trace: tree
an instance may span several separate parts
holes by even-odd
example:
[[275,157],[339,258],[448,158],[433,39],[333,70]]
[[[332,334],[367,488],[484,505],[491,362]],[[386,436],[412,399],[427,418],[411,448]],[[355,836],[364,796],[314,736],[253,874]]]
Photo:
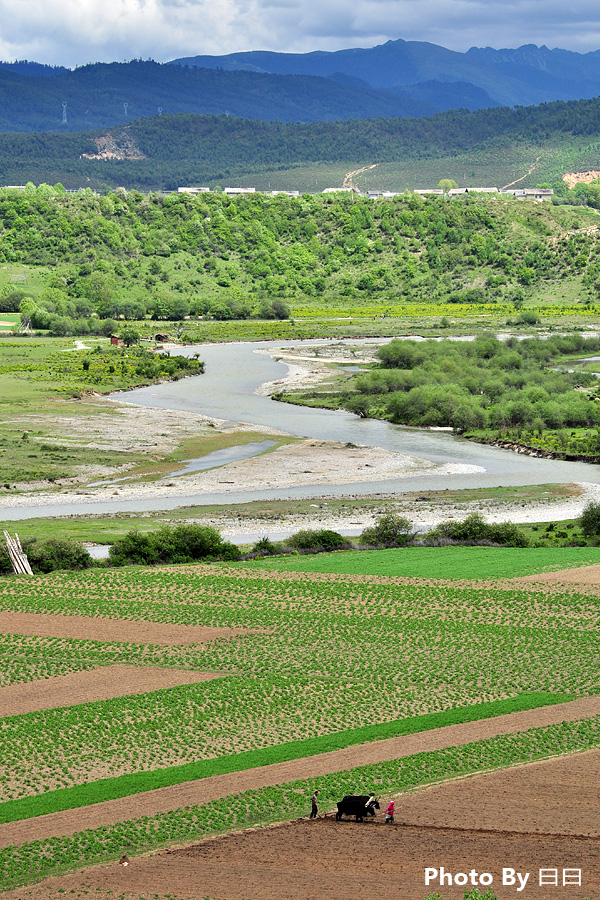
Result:
[[457,183],[452,179],[448,178],[444,178],[439,181],[437,186],[439,190],[442,190],[444,194],[448,194],[450,190],[458,189]]
[[140,333],[135,329],[131,327],[126,327],[121,330],[120,336],[126,346],[129,347],[140,342]]
[[600,536],[600,502],[589,501],[585,506],[579,519],[579,523],[584,536],[590,538]]

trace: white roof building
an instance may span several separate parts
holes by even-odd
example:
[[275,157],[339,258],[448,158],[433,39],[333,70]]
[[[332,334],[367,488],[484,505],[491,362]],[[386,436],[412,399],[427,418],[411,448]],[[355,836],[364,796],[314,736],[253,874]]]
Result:
[[373,190],[371,191],[367,191],[366,195],[368,199],[389,199],[401,195],[397,192],[395,192],[384,190]]
[[501,189],[500,193],[504,195],[511,195],[518,199],[532,201],[550,201],[554,193],[553,189],[541,188],[525,189]]
[[255,193],[257,188],[251,187],[227,187],[222,190],[224,194],[231,197],[236,196]]

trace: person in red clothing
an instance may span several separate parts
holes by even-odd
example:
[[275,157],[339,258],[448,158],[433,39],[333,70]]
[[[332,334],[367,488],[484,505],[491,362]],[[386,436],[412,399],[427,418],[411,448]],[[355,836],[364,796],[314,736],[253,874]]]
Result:
[[394,824],[394,815],[395,801],[391,800],[385,811],[385,823]]

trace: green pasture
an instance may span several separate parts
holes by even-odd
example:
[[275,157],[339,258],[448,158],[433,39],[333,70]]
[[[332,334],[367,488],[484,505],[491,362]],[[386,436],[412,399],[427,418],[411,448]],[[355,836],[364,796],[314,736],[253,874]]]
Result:
[[[12,262],[0,264],[0,291],[7,288],[21,291],[28,295],[37,296],[44,288],[47,275],[50,270],[49,266],[40,266],[32,265],[21,262]],[[2,318],[8,315],[3,313]],[[16,321],[20,318],[17,314]]]
[[410,547],[382,550],[344,551],[314,555],[291,555],[259,559],[237,564],[252,569],[276,570],[283,572],[309,572],[348,575],[398,576],[416,578],[432,578],[466,580],[487,580],[506,579],[582,566],[600,564],[600,548],[591,547],[512,548],[447,546],[443,547]]
[[[90,515],[24,519],[19,521],[17,526],[20,537],[43,539],[51,537],[59,526],[62,538],[109,545],[133,529],[143,532],[154,530],[161,525],[214,521],[217,527],[235,517],[242,526],[246,523],[251,527],[256,519],[262,522],[266,530],[277,527],[288,517],[302,517],[299,528],[314,526],[315,516],[353,515],[352,512],[369,510],[375,517],[390,512],[406,515],[405,502],[415,501],[417,496],[438,503],[441,507],[491,499],[498,503],[519,501],[525,503],[539,500],[564,499],[577,494],[577,489],[571,484],[544,484],[502,487],[433,491],[418,494],[394,495],[366,495],[359,498],[348,497],[312,499],[277,500],[259,500],[246,503],[182,507],[169,511],[149,511],[141,514],[124,512],[113,515]],[[223,439],[233,440],[234,435],[243,442],[249,433],[226,433],[216,431],[195,439],[193,445],[186,444],[175,452],[181,460],[197,457],[224,446]],[[524,526],[535,540],[543,540],[553,534],[553,530],[546,535],[546,525]],[[0,530],[14,531],[15,520],[0,521]],[[269,435],[261,434],[254,439],[263,439]]]
[[[91,447],[89,437],[79,439],[69,422],[102,414],[102,428],[106,428],[106,417],[114,416],[117,429],[119,411],[109,406],[97,407],[91,394],[132,388],[153,380],[169,380],[169,372],[159,372],[156,379],[139,372],[136,358],[124,348],[110,347],[108,339],[86,338],[84,342],[89,349],[77,350],[73,338],[21,337],[12,336],[0,341],[0,451],[1,483],[9,489],[16,483],[43,482],[49,487],[58,479],[73,476],[84,466],[113,466],[148,462],[148,454],[126,450],[103,450]],[[166,463],[165,470],[182,459],[189,459],[188,452],[202,455],[200,447],[187,443]],[[209,435],[206,439],[207,453],[219,439]],[[227,445],[228,438],[222,438],[217,450]],[[245,442],[243,437],[231,442]]]

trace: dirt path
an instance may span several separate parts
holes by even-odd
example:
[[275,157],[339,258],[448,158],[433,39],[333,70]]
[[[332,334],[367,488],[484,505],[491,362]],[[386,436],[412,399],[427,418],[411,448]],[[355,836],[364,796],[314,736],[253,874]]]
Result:
[[506,733],[512,733],[535,727],[600,715],[600,697],[587,697],[579,700],[540,709],[509,714],[486,720],[436,729],[419,734],[388,739],[319,755],[226,775],[212,777],[105,802],[83,808],[55,813],[24,821],[0,825],[0,846],[6,846],[106,825],[129,819],[187,806],[205,803],[232,794],[271,785],[285,783],[298,779],[306,779],[363,765],[367,765],[451,746],[456,746]]
[[247,630],[224,627],[193,626],[118,619],[105,619],[81,616],[67,616],[16,612],[4,610],[0,612],[0,633],[93,640],[111,642],[150,643],[162,646],[181,645],[210,642],[220,638],[228,638],[247,633]]
[[514,185],[519,183],[522,181],[534,172],[541,157],[542,156],[538,156],[529,168],[526,174],[517,179],[501,188],[501,190],[506,190]]
[[[405,796],[401,803],[419,801],[423,808],[422,823],[403,824],[398,814],[395,826],[385,826],[381,820],[360,824],[349,821],[338,823],[331,817],[297,821],[205,840],[178,850],[159,852],[133,859],[126,869],[115,863],[93,868],[5,894],[6,900],[58,900],[62,897],[135,900],[148,897],[193,900],[205,896],[238,900],[363,900],[368,896],[420,900],[433,891],[453,900],[463,896],[463,887],[424,883],[425,867],[445,868],[452,873],[476,871],[493,875],[492,890],[499,900],[515,900],[516,896],[579,900],[600,895],[600,846],[599,827],[598,797],[600,752],[593,751],[433,787]],[[515,886],[502,886],[502,870],[505,866],[530,875],[525,891],[518,893]],[[558,869],[558,886],[540,890],[539,869]],[[581,887],[562,885],[563,869],[581,869]],[[461,818],[468,801],[478,823]]]
[[181,685],[206,681],[222,676],[218,673],[198,672],[181,669],[142,667],[126,665],[111,665],[90,670],[23,683],[15,684],[0,688],[0,707],[3,716],[19,715],[40,710],[59,708],[134,694],[140,694]]
[[372,164],[360,168],[354,171],[347,173],[344,178],[342,187],[348,189],[346,188],[351,188],[355,190],[359,190],[354,182],[354,178],[359,175],[368,170],[376,168],[378,164]]

